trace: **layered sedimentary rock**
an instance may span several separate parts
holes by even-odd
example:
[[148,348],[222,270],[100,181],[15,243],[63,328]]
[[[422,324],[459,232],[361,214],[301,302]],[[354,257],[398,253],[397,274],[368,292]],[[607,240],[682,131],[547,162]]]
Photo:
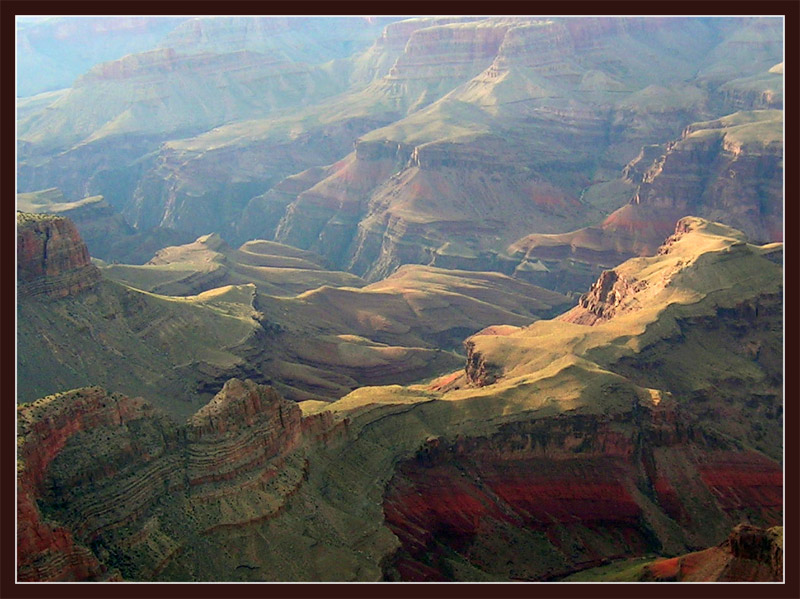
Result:
[[240,243],[253,238],[270,238],[274,230],[270,216],[251,212],[247,223],[240,223],[242,213],[250,200],[266,192],[286,177],[311,167],[329,164],[350,152],[355,138],[386,121],[368,116],[337,120],[309,128],[299,119],[286,118],[284,122],[258,121],[224,127],[189,140],[169,142],[162,147],[151,168],[140,177],[122,214],[138,228],[169,227],[188,232],[195,236],[215,231]]
[[326,285],[338,287],[345,286],[359,288],[367,283],[352,274],[326,269],[326,261],[318,255],[282,244],[255,239],[236,249],[232,248],[216,233],[199,237],[192,243],[162,248],[143,265],[116,264],[103,266],[102,273],[111,279],[138,289],[167,295],[182,296],[194,295],[229,285],[255,284],[261,293],[279,297],[288,297]]
[[[95,66],[55,101],[21,120],[19,124],[19,189],[26,191],[58,186],[71,201],[89,195],[104,195],[117,209],[126,210],[134,199],[134,193],[144,173],[160,165],[149,157],[167,140],[197,135],[224,123],[263,117],[275,111],[315,102],[344,90],[347,78],[335,77],[328,70],[272,55],[240,49],[234,52],[185,54],[166,47],[129,56]],[[126,217],[138,228],[150,228],[126,212]],[[338,156],[326,155],[316,163],[328,163]],[[197,235],[209,231],[191,231]]]
[[[575,309],[546,326],[541,322],[519,331],[489,331],[469,339],[466,378],[442,382],[452,395],[471,385],[511,401],[537,401],[541,420],[502,426],[494,433],[478,439],[450,438],[431,440],[399,468],[387,489],[384,506],[387,522],[402,543],[386,575],[402,580],[503,579],[549,579],[631,555],[679,552],[681,546],[698,549],[720,541],[741,520],[770,527],[782,521],[781,423],[780,293],[773,285],[749,287],[743,295],[725,293],[726,280],[741,268],[775,270],[768,256],[776,248],[746,246],[740,233],[688,218],[665,244],[658,259],[631,261],[603,275]],[[636,322],[678,299],[687,285],[706,298],[700,311],[668,309],[676,332],[661,317],[637,343],[636,356],[627,356],[617,343],[578,350],[588,362],[562,357],[548,366],[548,355],[559,338],[576,342],[581,332],[562,322],[590,325],[610,341]],[[729,579],[771,580],[767,566],[739,564]],[[590,415],[567,398],[577,386],[579,396],[594,397]],[[567,412],[549,416],[559,403]],[[710,282],[702,273],[714,272],[717,280]],[[703,349],[713,336],[713,349]],[[691,364],[703,363],[702,373]]]
[[254,286],[226,287],[189,300],[142,293],[104,279],[99,269],[91,263],[86,246],[71,221],[65,217],[17,212],[17,286],[18,400],[29,401],[55,391],[99,382],[132,394],[141,394],[157,401],[158,391],[172,396],[163,407],[178,414],[185,414],[199,399],[191,388],[215,372],[233,373],[243,360],[236,355],[249,346],[260,327],[254,317]]
[[[20,122],[21,189],[38,189],[59,185],[69,199],[101,194],[137,229],[170,228],[195,237],[215,230],[237,244],[252,238],[276,239],[320,252],[338,267],[375,281],[405,263],[514,273],[531,282],[573,291],[590,282],[598,270],[581,259],[578,277],[564,260],[508,257],[509,244],[529,234],[552,235],[593,225],[631,198],[636,183],[613,180],[644,144],[664,144],[693,122],[710,121],[734,110],[781,106],[780,73],[770,71],[780,59],[780,19],[446,18],[409,19],[389,24],[373,46],[358,55],[316,68],[293,62],[305,51],[277,49],[275,38],[300,39],[300,21],[258,20],[191,20],[176,31],[177,52],[167,46],[97,67],[53,102],[28,103]],[[681,217],[653,212],[640,218],[623,214],[568,245],[601,254],[607,268],[627,255],[623,247],[653,248],[665,221]],[[320,39],[296,46],[316,56],[329,40],[329,57],[340,56],[343,31],[311,18],[306,25]],[[191,73],[202,79],[204,89],[222,89],[210,99],[201,93],[186,97],[181,84]],[[79,120],[71,108],[88,92],[104,106]],[[233,31],[241,33],[245,50],[230,53]],[[157,88],[158,98],[139,98],[143,90]],[[510,252],[554,244],[534,241]],[[131,94],[128,87],[135,81],[150,82]],[[723,200],[712,215],[714,219],[729,207]]]
[[268,388],[232,378],[210,403],[179,427],[142,400],[109,393],[95,386],[47,397],[19,408],[19,470],[20,488],[18,550],[20,579],[41,581],[122,579],[147,579],[157,574],[164,562],[178,556],[184,544],[215,531],[272,517],[302,479],[302,459],[290,456],[306,439],[313,439],[322,431],[332,435],[333,423],[323,415],[301,418],[300,409]]
[[[402,73],[405,62],[414,62],[416,44],[440,43],[434,54],[448,49],[457,60],[464,53],[460,36],[471,39],[470,56],[481,56],[502,36],[490,66],[444,97],[390,125],[363,136],[344,170],[358,189],[348,196],[335,190],[343,170],[339,164],[290,203],[276,232],[279,239],[326,254],[340,266],[372,280],[385,276],[402,263],[418,263],[457,268],[490,268],[522,276],[533,282],[555,284],[562,290],[596,276],[597,270],[589,266],[579,281],[554,271],[554,259],[531,254],[522,265],[504,255],[517,232],[534,230],[539,234],[557,234],[569,229],[569,223],[598,221],[607,207],[616,208],[630,197],[608,190],[592,191],[611,184],[612,172],[634,158],[643,143],[673,138],[692,121],[716,112],[710,105],[708,81],[699,86],[683,83],[692,76],[691,60],[702,60],[713,43],[700,41],[706,22],[648,19],[492,20],[429,27],[415,31],[392,72]],[[619,252],[643,233],[627,232],[620,220],[607,241],[569,240],[572,249],[584,243],[588,254],[598,254],[608,267],[630,255]],[[658,68],[634,58],[644,53],[658,57]],[[659,221],[652,225],[652,237],[662,239],[666,234]],[[655,247],[639,244],[642,253]],[[642,219],[647,229],[649,216]]]
[[[617,558],[672,550],[683,545],[697,546],[718,535],[693,532],[707,519],[735,524],[743,516],[767,523],[781,522],[782,475],[780,465],[751,452],[736,451],[719,438],[688,433],[670,408],[652,409],[643,408],[641,412],[613,418],[572,416],[507,426],[489,438],[464,440],[449,444],[432,442],[398,469],[387,490],[384,507],[387,524],[403,544],[387,572],[403,580],[450,580],[482,570],[491,579],[541,580],[554,578]],[[724,486],[705,474],[721,462],[708,463],[709,459],[753,462],[752,473],[740,472]],[[735,511],[731,511],[725,492],[735,494]],[[695,499],[711,502],[701,508]],[[658,466],[652,466],[653,456],[658,456]]]
[[[509,253],[523,259],[518,270],[534,271],[527,279],[540,283],[550,278],[563,290],[558,279],[561,271],[570,272],[561,278],[574,284],[584,279],[586,273],[609,267],[631,256],[652,254],[673,228],[676,221],[686,215],[693,214],[728,224],[746,233],[749,239],[757,242],[780,241],[783,237],[783,168],[782,113],[776,109],[735,113],[713,121],[695,123],[686,128],[681,138],[662,146],[647,146],[622,172],[630,186],[631,201],[609,215],[600,225],[558,235],[529,235],[509,246]],[[533,264],[539,268],[520,268]]]
[[17,209],[24,212],[37,213],[48,213],[69,218],[75,225],[86,245],[91,257],[112,262],[141,263],[146,261],[159,249],[170,243],[179,243],[185,240],[186,236],[173,230],[164,228],[156,230],[137,232],[129,225],[116,209],[101,196],[92,196],[73,202],[67,201],[59,189],[54,188],[35,192],[17,194]]
[[100,280],[100,274],[97,268],[91,264],[88,251],[74,225],[69,219],[47,214],[36,214],[17,212],[17,264],[18,296],[22,298],[42,295],[50,297],[61,297],[74,295],[95,285]]

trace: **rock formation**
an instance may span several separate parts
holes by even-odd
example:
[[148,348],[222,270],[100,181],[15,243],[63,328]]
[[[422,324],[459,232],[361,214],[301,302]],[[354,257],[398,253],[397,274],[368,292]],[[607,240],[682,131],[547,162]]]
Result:
[[[374,281],[406,263],[515,273],[531,282],[574,292],[597,275],[597,262],[607,268],[635,252],[648,253],[681,215],[680,198],[671,198],[674,210],[623,210],[594,230],[559,240],[521,239],[529,235],[555,235],[594,225],[633,196],[639,181],[615,181],[616,175],[642,148],[675,140],[690,123],[710,123],[735,110],[781,108],[780,35],[780,19],[685,19],[445,18],[392,21],[368,50],[342,59],[340,33],[355,25],[347,21],[339,32],[311,18],[306,27],[320,38],[293,45],[308,51],[280,49],[277,39],[299,40],[302,28],[293,20],[189,20],[176,30],[170,46],[100,65],[57,99],[26,102],[20,122],[20,180],[23,191],[59,186],[69,199],[101,194],[137,229],[169,228],[193,237],[215,230],[237,244],[253,238],[274,239],[321,253],[337,267]],[[709,211],[689,210],[715,220],[733,214],[732,225],[749,230],[760,191],[739,186],[754,173],[771,181],[769,158],[725,164],[710,145],[701,161],[718,175],[719,184],[695,182]],[[753,221],[758,240],[773,239],[778,212],[773,210]],[[186,96],[182,81],[191,76],[203,77],[204,88],[223,90],[212,97]],[[87,119],[77,119],[74,107],[88,104],[87,94],[101,106]],[[328,40],[336,62],[322,67],[322,40]],[[743,169],[750,175],[729,180],[729,170]],[[159,100],[143,96],[140,89],[158,89]],[[231,51],[234,36],[241,36],[244,50]],[[677,149],[666,168],[680,162]],[[579,261],[577,277],[568,259]]]
[[91,264],[88,251],[72,222],[68,219],[52,215],[17,212],[17,281],[18,297],[23,298],[41,295],[52,297],[63,297],[77,294],[84,290],[92,287],[101,278],[97,268]]
[[313,440],[320,430],[332,435],[329,415],[302,417],[298,406],[281,398],[271,389],[231,378],[213,400],[193,416],[185,425],[178,427],[141,399],[133,399],[92,387],[46,397],[18,408],[19,481],[20,485],[18,548],[20,580],[44,581],[121,579],[145,579],[155,576],[166,560],[174,559],[190,539],[273,516],[296,485],[302,482],[302,462],[288,455],[305,440]]
[[739,525],[733,530],[728,538],[717,546],[706,550],[665,560],[655,561],[645,567],[640,579],[646,581],[708,582],[783,582],[783,542],[782,526],[765,529],[747,525]]
[[[147,265],[104,265],[101,272],[89,262],[85,247],[68,219],[40,215],[22,216],[31,225],[20,225],[18,330],[20,398],[27,401],[62,389],[98,383],[131,395],[141,395],[176,417],[185,418],[232,376],[249,377],[262,383],[270,382],[291,400],[334,400],[362,385],[410,383],[455,369],[462,359],[454,353],[463,338],[492,323],[522,325],[565,308],[566,297],[494,273],[452,272],[423,267],[409,268],[372,287],[350,273],[325,270],[325,260],[313,253],[266,241],[250,241],[235,251],[217,234],[206,235],[188,245],[163,248]],[[32,226],[50,222],[68,225],[66,238]]]

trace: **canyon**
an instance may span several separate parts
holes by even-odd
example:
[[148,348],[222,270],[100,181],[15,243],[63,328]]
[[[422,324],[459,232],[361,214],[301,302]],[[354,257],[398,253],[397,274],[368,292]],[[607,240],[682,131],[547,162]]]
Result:
[[[426,384],[361,387],[334,402],[286,400],[270,387],[234,377],[205,405],[180,423],[146,401],[90,387],[49,396],[18,407],[21,487],[28,496],[18,507],[36,533],[23,533],[21,572],[35,579],[214,580],[554,580],[631,556],[678,556],[726,542],[744,557],[747,542],[725,541],[738,523],[774,527],[782,520],[781,268],[779,243],[760,246],[747,243],[742,232],[698,218],[684,218],[654,257],[631,259],[606,276],[566,315],[523,326],[493,326],[467,339],[466,367]],[[670,579],[670,568],[654,560],[646,575]],[[730,568],[772,577],[769,568],[741,563]],[[62,540],[36,544],[32,538]]]
[[[297,57],[278,50],[280,36],[299,36],[300,23],[199,21],[183,22],[157,49],[99,65],[58,96],[20,102],[20,192],[56,187],[69,202],[100,195],[140,234],[171,235],[180,243],[214,231],[237,245],[254,238],[271,240],[318,252],[336,267],[375,282],[406,263],[472,270],[494,270],[563,292],[580,292],[604,269],[653,250],[680,217],[692,212],[743,229],[757,241],[780,241],[782,65],[779,19],[615,19],[455,18],[437,17],[388,22],[372,45],[346,58],[336,54]],[[98,258],[141,263],[149,257],[110,247]],[[208,98],[184,91],[193,76],[207,82]],[[87,119],[76,115],[88,100],[100,107]],[[684,170],[701,166],[712,171],[700,178]],[[233,53],[230,40],[238,36],[244,49]]]
[[19,212],[18,217],[18,331],[20,399],[29,400],[64,389],[98,383],[126,393],[143,396],[183,419],[210,398],[229,377],[240,376],[275,385],[287,398],[331,401],[362,385],[411,382],[435,376],[458,365],[462,338],[490,324],[520,325],[557,312],[570,302],[565,296],[496,273],[443,270],[412,265],[385,280],[371,285],[349,273],[326,270],[324,259],[309,252],[266,241],[251,241],[235,251],[217,235],[205,236],[190,244],[162,248],[147,265],[91,264],[86,246],[68,217]]
[[17,24],[16,330],[17,352],[17,579],[21,582],[778,582],[784,580],[784,230],[784,21],[783,17],[173,17],[22,18]]

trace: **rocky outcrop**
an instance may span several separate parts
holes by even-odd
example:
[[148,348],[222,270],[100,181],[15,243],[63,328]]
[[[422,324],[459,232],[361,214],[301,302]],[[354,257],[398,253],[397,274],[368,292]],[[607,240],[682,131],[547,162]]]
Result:
[[763,528],[742,524],[735,527],[727,539],[715,547],[702,551],[673,558],[656,561],[645,566],[640,581],[680,582],[783,582],[783,536],[782,527]]
[[[19,579],[25,581],[103,580],[119,578],[119,574],[102,563],[86,546],[76,539],[73,531],[54,522],[42,513],[37,501],[44,492],[47,472],[53,462],[62,452],[72,437],[83,431],[104,427],[113,428],[152,414],[152,410],[143,402],[108,394],[97,386],[41,399],[18,408],[18,530],[17,535]],[[134,451],[128,451],[128,459],[141,456]],[[98,474],[103,471],[96,463],[93,470]]]
[[97,268],[91,264],[88,251],[73,223],[69,219],[46,214],[34,214],[17,212],[17,266],[18,294],[20,298],[41,295],[49,297],[63,297],[77,294],[84,290],[92,287],[101,277]]
[[69,218],[75,225],[86,245],[91,256],[108,262],[143,263],[159,249],[168,243],[178,243],[184,240],[184,236],[174,230],[164,229],[136,232],[125,220],[118,211],[101,196],[87,197],[74,202],[68,202],[59,189],[54,188],[46,190],[17,194],[17,209],[24,212],[39,213],[48,213]]
[[474,341],[468,339],[463,343],[467,353],[465,372],[467,381],[471,384],[480,387],[493,384],[499,378],[501,369],[497,366],[486,362],[485,358],[481,353],[476,350]]
[[631,308],[628,297],[647,287],[647,282],[643,281],[636,283],[632,283],[620,277],[614,270],[603,272],[587,293],[583,294],[579,299],[577,308],[560,318],[565,321],[580,324],[591,325],[611,319],[618,313]]
[[157,573],[163,561],[181,550],[181,545],[221,527],[229,529],[271,516],[302,481],[302,460],[290,456],[304,442],[331,435],[335,427],[329,413],[302,418],[299,408],[265,387],[232,378],[215,398],[179,428],[142,400],[109,393],[95,386],[44,398],[19,408],[18,444],[20,448],[18,474],[20,482],[18,549],[20,579],[38,581],[128,579],[145,579]]

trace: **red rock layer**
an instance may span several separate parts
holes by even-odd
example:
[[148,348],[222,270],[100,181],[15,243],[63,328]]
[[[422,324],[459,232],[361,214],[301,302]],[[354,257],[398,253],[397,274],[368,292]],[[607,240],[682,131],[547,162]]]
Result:
[[97,268],[91,264],[88,250],[72,222],[66,218],[47,215],[32,215],[17,213],[17,276],[19,297],[38,295],[45,295],[53,297],[62,297],[75,294],[94,285],[101,277]]
[[43,482],[49,465],[62,450],[70,438],[83,430],[105,426],[118,426],[152,411],[143,401],[108,394],[100,388],[93,387],[42,399],[19,410],[17,537],[18,557],[18,578],[22,581],[56,581],[97,580],[118,576],[101,563],[89,549],[75,540],[72,531],[45,519],[37,506],[36,499],[41,495]]
[[[385,521],[402,545],[386,569],[389,577],[419,581],[452,579],[453,563],[464,562],[491,575],[534,580],[550,579],[612,559],[658,551],[667,540],[663,521],[672,520],[689,536],[694,535],[707,514],[722,512],[724,520],[733,524],[744,518],[770,525],[781,521],[782,478],[780,465],[755,452],[705,449],[717,443],[710,438],[691,441],[691,435],[675,416],[674,410],[655,407],[629,420],[574,416],[508,425],[489,438],[463,438],[451,443],[431,439],[412,459],[402,463],[386,490],[384,502]],[[702,487],[686,488],[683,470],[694,470],[692,477],[702,479]],[[699,508],[687,494],[708,499],[714,504]],[[519,543],[520,535],[527,540],[509,551],[508,543]],[[653,462],[654,450],[660,459]]]

